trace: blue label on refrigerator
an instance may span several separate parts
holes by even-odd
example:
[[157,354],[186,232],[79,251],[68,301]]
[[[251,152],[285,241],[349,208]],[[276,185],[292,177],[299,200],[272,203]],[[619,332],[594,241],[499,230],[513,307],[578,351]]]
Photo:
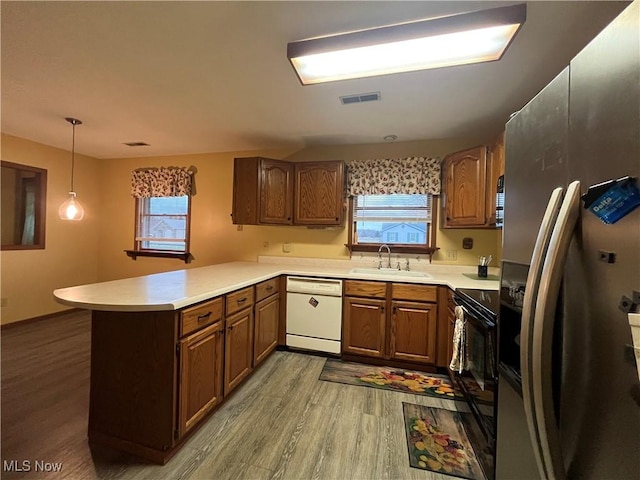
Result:
[[640,195],[635,178],[625,177],[617,180],[614,180],[590,187],[588,192],[582,197],[585,202],[585,208],[592,212],[603,222],[607,224],[613,224],[632,211],[640,205]]

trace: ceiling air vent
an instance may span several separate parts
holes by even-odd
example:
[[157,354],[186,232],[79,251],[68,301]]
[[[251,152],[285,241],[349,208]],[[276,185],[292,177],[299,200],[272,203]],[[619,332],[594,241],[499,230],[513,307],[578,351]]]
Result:
[[131,147],[136,147],[147,146],[151,146],[147,143],[143,142],[138,141],[140,142],[125,142],[124,144]]
[[368,93],[349,95],[340,97],[341,103],[344,105],[374,101],[379,101],[381,98],[380,92],[371,92],[373,93]]

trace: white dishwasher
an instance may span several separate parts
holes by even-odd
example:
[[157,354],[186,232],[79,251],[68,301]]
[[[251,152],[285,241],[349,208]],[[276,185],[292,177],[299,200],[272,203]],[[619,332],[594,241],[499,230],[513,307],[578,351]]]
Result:
[[287,346],[337,354],[341,353],[342,305],[342,280],[324,279],[305,277],[287,277],[286,340]]

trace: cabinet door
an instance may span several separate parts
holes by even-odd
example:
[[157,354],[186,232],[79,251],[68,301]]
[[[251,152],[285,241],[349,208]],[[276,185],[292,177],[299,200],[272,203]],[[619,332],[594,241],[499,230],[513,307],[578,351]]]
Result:
[[386,317],[385,312],[385,300],[368,299],[364,298],[344,297],[342,352],[373,357],[383,357],[384,355]]
[[496,226],[496,204],[497,186],[498,178],[504,174],[505,166],[504,131],[497,138],[490,148],[489,157],[487,161],[487,183],[486,210],[487,222],[489,226]]
[[306,162],[295,164],[294,224],[301,225],[342,225],[344,216],[344,162]]
[[183,339],[180,343],[180,384],[179,407],[179,431],[180,437],[185,433],[216,405],[222,400],[223,336],[223,322],[220,321],[202,330]]
[[225,354],[225,388],[224,392],[225,396],[235,388],[252,370],[253,346],[253,308],[247,308],[227,318],[226,323]]
[[436,340],[437,304],[431,303],[398,302],[393,301],[392,309],[390,352],[391,358],[416,362],[435,364]]
[[452,227],[485,226],[486,220],[486,147],[481,146],[475,148],[455,153],[448,156],[444,159],[445,185],[445,200],[443,222],[443,227],[448,228]]
[[258,223],[258,197],[260,178],[258,171],[260,161],[260,157],[249,157],[245,158],[235,158],[234,161],[232,217],[233,224],[250,225],[254,225]]
[[256,366],[270,353],[275,349],[278,343],[279,309],[280,297],[278,293],[257,303],[255,307],[255,317],[253,365]]
[[293,191],[292,176],[293,168],[292,164],[287,162],[267,159],[261,159],[260,172],[260,205],[259,222],[265,224],[292,224],[292,211]]

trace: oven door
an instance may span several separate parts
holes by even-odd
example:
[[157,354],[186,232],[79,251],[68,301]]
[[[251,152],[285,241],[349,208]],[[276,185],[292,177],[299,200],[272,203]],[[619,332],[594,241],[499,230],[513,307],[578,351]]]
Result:
[[484,391],[487,385],[494,377],[493,367],[491,360],[493,349],[492,336],[494,327],[490,327],[484,322],[469,314],[465,316],[467,320],[466,326],[468,355],[468,369],[475,380],[480,390]]

